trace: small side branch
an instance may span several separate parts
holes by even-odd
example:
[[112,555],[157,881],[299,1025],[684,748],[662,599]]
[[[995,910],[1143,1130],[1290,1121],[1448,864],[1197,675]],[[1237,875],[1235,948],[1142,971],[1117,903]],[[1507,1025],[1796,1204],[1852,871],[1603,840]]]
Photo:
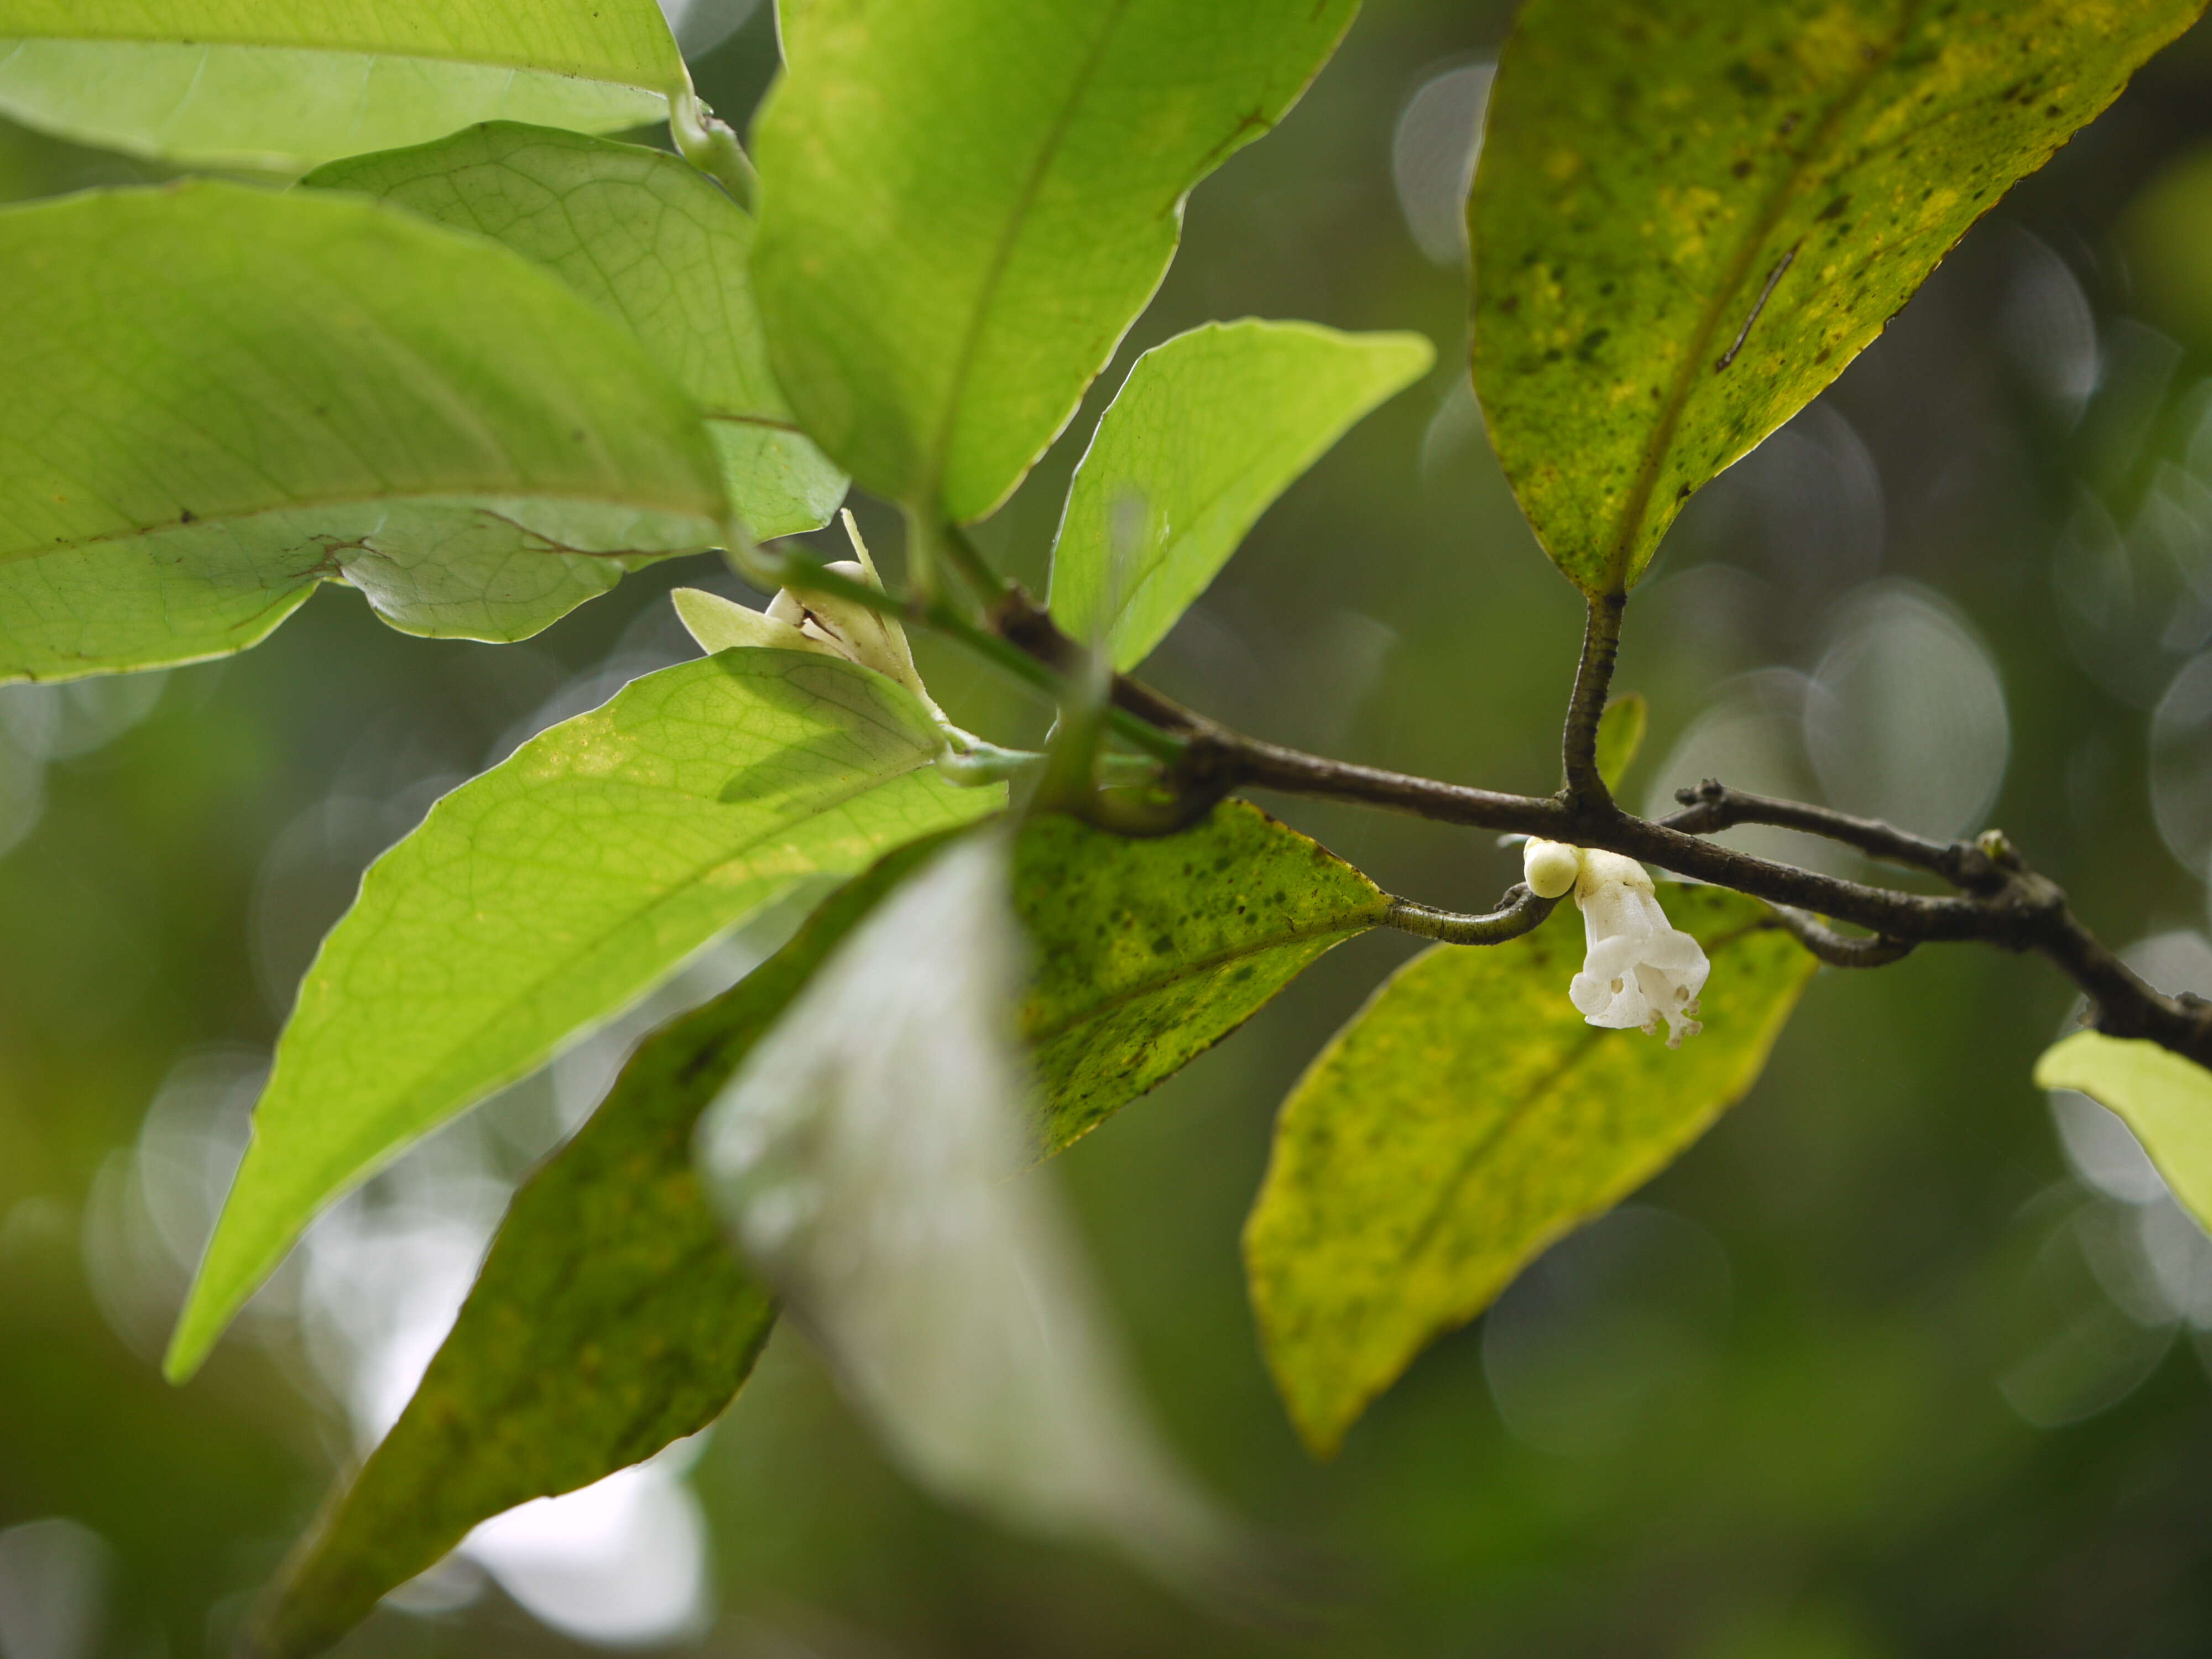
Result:
[[1453,945],[1483,945],[1500,944],[1530,933],[1547,918],[1559,901],[1539,897],[1524,884],[1517,884],[1501,898],[1499,908],[1487,915],[1472,915],[1444,911],[1403,899],[1394,899],[1383,921],[1389,926],[1417,936]]
[[1808,913],[1786,907],[1774,907],[1776,922],[1822,963],[1838,968],[1872,968],[1884,966],[1901,959],[1915,948],[1915,941],[1881,936],[1853,937],[1837,932]]
[[1692,835],[1710,835],[1745,823],[1793,829],[1847,845],[1885,862],[1927,871],[1967,891],[1990,891],[2003,884],[2004,874],[1985,848],[1973,842],[1940,842],[1912,835],[1878,820],[1863,818],[1813,805],[1771,798],[1729,788],[1711,778],[1694,787],[1678,790],[1674,797],[1685,810],[1657,821],[1662,827]]

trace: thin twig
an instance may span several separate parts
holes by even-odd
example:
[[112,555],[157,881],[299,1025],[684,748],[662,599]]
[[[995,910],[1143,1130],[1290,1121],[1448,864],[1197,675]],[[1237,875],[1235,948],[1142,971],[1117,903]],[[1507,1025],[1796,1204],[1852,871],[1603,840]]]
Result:
[[1931,872],[1968,891],[1994,890],[2004,879],[1986,850],[1973,842],[1940,842],[1911,835],[1881,821],[1860,817],[1805,803],[1779,799],[1729,788],[1710,778],[1694,787],[1678,790],[1674,798],[1686,810],[1656,821],[1662,826],[1696,835],[1710,835],[1741,824],[1759,824],[1797,830],[1850,846],[1877,860]]
[[1559,900],[1538,897],[1525,884],[1516,884],[1502,897],[1498,909],[1486,915],[1471,915],[1447,911],[1395,897],[1383,919],[1385,925],[1417,936],[1458,945],[1486,945],[1506,942],[1531,932],[1548,917]]
[[1787,907],[1775,907],[1776,922],[1821,962],[1839,968],[1871,968],[1887,965],[1902,958],[1915,948],[1915,942],[1880,936],[1854,937],[1839,933],[1806,913]]
[[[1117,730],[1141,727],[1168,766],[1163,782],[1192,801],[1243,786],[1358,803],[1472,828],[1521,833],[1612,852],[1805,914],[1790,931],[1826,958],[1872,966],[1875,957],[1928,942],[1977,941],[2045,956],[2090,998],[2094,1026],[2112,1036],[2144,1038],[2212,1067],[2212,1003],[2155,992],[2077,921],[2056,884],[2030,870],[1995,830],[1973,843],[1936,844],[1870,820],[1721,789],[1698,790],[1686,811],[1657,823],[1623,811],[1595,773],[1595,735],[1618,647],[1621,602],[1594,599],[1562,745],[1567,785],[1554,797],[1530,797],[1480,789],[1321,757],[1243,735],[1120,674],[1111,683]],[[1966,890],[1955,896],[1917,894],[1869,885],[1755,857],[1699,838],[1728,823],[1771,822],[1852,845],[1876,857],[1934,872]],[[987,610],[988,638],[1060,676],[1081,652],[1016,584],[989,577],[998,593]],[[1392,906],[1391,925],[1486,931],[1496,918],[1462,918],[1400,900]],[[1855,940],[1808,918],[1824,917],[1866,929],[1876,940]]]

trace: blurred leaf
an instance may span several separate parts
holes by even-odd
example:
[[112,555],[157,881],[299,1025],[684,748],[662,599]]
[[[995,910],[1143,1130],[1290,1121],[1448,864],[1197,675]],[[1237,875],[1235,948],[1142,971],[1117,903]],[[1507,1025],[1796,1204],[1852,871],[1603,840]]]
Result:
[[800,433],[771,372],[747,268],[754,236],[753,220],[720,188],[675,155],[582,135],[500,122],[415,149],[339,161],[315,171],[305,185],[373,194],[439,222],[488,235],[549,270],[594,305],[626,322],[650,356],[676,378],[706,415],[721,454],[731,503],[750,530],[763,540],[814,529],[826,523],[846,492],[844,478]]
[[1011,1018],[1020,982],[1021,937],[1007,898],[1008,836],[991,832],[962,838],[862,921],[752,1051],[700,1124],[699,1154],[709,1194],[747,1255],[830,1360],[848,1395],[912,1475],[941,1496],[1048,1534],[1100,1535],[1170,1576],[1211,1577],[1230,1534],[1151,1430],[1047,1171],[1031,1169],[1032,1109]]
[[1184,196],[1200,178],[1279,119],[1325,60],[1350,21],[1357,0],[1287,6],[1261,0],[913,0],[891,7],[855,0],[807,0],[803,42],[754,129],[763,208],[754,273],[779,374],[808,432],[870,491],[965,522],[992,512],[1055,436],[1162,277],[1176,248]]
[[2129,204],[2119,228],[2121,246],[2129,264],[2131,307],[2202,352],[2212,352],[2212,149],[2201,147],[2185,153],[2160,171]]
[[1075,476],[1054,551],[1048,604],[1061,628],[1078,641],[1103,637],[1118,669],[1140,663],[1212,581],[1261,514],[1358,418],[1428,371],[1434,352],[1425,337],[1406,333],[1351,335],[1310,324],[1247,321],[1205,324],[1143,354],[1104,416]]
[[382,1595],[440,1560],[476,1523],[532,1498],[578,1490],[704,1427],[721,1413],[747,1376],[774,1321],[775,1305],[729,1249],[696,1176],[691,1147],[698,1116],[834,946],[881,897],[942,842],[937,836],[900,848],[830,897],[786,947],[720,997],[656,1031],[636,1052],[591,1121],[516,1195],[471,1293],[402,1416],[348,1486],[342,1489],[256,1613],[251,1646],[267,1659],[318,1653],[362,1618]]
[[623,329],[509,252],[368,202],[199,182],[155,191],[94,192],[0,212],[0,288],[10,315],[0,356],[0,678],[57,678],[221,656],[258,642],[324,580],[351,581],[396,628],[436,635],[510,640],[532,633],[617,580],[627,560],[711,546],[724,508],[718,465],[696,409]]
[[228,1320],[319,1211],[430,1129],[542,1061],[576,1033],[629,1004],[714,936],[811,875],[851,873],[891,846],[997,809],[1003,790],[951,788],[931,765],[942,739],[911,696],[880,675],[817,655],[746,650],[678,665],[633,682],[601,708],[556,726],[435,805],[424,823],[370,867],[356,903],[322,944],[279,1042],[249,1147],[170,1346],[169,1374],[189,1376]]
[[1556,925],[1500,947],[1434,946],[1394,975],[1316,1060],[1282,1108],[1270,1167],[1244,1235],[1248,1271],[1264,1349],[1295,1425],[1316,1455],[1332,1455],[1352,1420],[1433,1339],[1480,1313],[1527,1262],[1577,1224],[1607,1209],[1656,1173],[1751,1087],[1815,963],[1784,933],[1762,927],[1765,907],[1722,889],[1671,889],[1664,898],[1674,924],[1699,939],[1713,965],[1701,1003],[1705,1032],[1674,1051],[1636,1032],[1604,1032],[1584,1024],[1567,999],[1581,942]]
[[2045,1052],[2035,1066],[2034,1082],[2044,1089],[2071,1089],[2087,1095],[2119,1116],[2133,1132],[2178,1200],[2208,1229],[2212,1229],[2212,1072],[2148,1041],[2115,1038],[2091,1030],[2071,1035]]
[[423,142],[476,121],[501,118],[605,131],[663,118],[670,95],[690,90],[681,58],[654,0],[533,0],[527,5],[449,4],[444,0],[0,0],[0,114],[78,141],[199,166],[298,171],[329,158]]
[[1036,977],[1022,1006],[1022,1030],[1032,1042],[1047,1107],[1043,1133],[1048,1151],[1064,1147],[1228,1035],[1329,947],[1378,924],[1390,900],[1365,877],[1310,840],[1244,802],[1229,801],[1194,828],[1171,836],[1137,839],[1113,836],[1061,815],[1040,816],[1025,825],[1016,849],[1015,905],[1036,948]]
[[1632,693],[1611,699],[1602,712],[1595,736],[1595,754],[1596,767],[1609,790],[1617,790],[1641,747],[1648,725],[1648,704],[1642,694]]
[[1474,264],[1474,379],[1496,448],[1539,538],[1564,572],[1590,592],[1624,592],[1642,573],[1684,501],[1813,398],[1870,342],[1976,218],[2116,96],[2136,67],[2197,15],[2203,0],[1966,0],[1940,7],[1872,0],[1529,0],[1502,56],[1469,210]]

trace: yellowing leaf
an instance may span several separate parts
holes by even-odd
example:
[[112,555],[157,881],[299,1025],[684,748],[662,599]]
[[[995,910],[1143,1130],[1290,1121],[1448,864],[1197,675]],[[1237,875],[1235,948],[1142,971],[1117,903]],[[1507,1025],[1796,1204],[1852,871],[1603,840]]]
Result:
[[1815,963],[1787,935],[1764,926],[1764,906],[1716,888],[1670,889],[1662,899],[1675,925],[1699,939],[1713,965],[1701,1002],[1705,1031],[1675,1051],[1637,1031],[1604,1031],[1586,1025],[1568,1000],[1567,986],[1583,954],[1581,937],[1557,921],[1522,940],[1495,947],[1434,946],[1395,974],[1320,1055],[1284,1104],[1268,1172],[1244,1235],[1250,1286],[1266,1354],[1296,1426],[1316,1454],[1331,1454],[1358,1415],[1434,1338],[1476,1316],[1530,1259],[1576,1224],[1613,1206],[1666,1165],[1751,1086]]
[[2034,1082],[2045,1089],[2071,1089],[2087,1095],[2120,1116],[2135,1133],[2177,1198],[2207,1229],[2212,1229],[2212,1072],[2146,1040],[2113,1038],[2092,1030],[2069,1036],[2044,1053],[2035,1066]]
[[1808,403],[1868,345],[1972,222],[2117,95],[2138,65],[2197,17],[2204,0],[1528,0],[1500,59],[1468,213],[1474,265],[1474,377],[1494,445],[1537,537],[1565,574],[1591,593],[1622,592],[1638,580],[1685,500]]

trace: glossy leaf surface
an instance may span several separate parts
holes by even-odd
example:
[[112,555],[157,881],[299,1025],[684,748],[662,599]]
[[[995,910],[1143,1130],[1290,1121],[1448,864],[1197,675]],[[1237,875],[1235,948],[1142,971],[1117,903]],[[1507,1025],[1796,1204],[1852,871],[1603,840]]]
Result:
[[1474,262],[1474,376],[1494,445],[1539,539],[1566,574],[1591,592],[1624,592],[1646,567],[1684,501],[1813,398],[1873,339],[1972,222],[2115,97],[2139,64],[2197,16],[2201,0],[1530,0],[1501,57],[1468,213]]
[[1016,849],[1015,905],[1035,946],[1036,979],[1022,1006],[1022,1026],[1033,1045],[1045,1101],[1047,1150],[1063,1147],[1228,1035],[1329,947],[1378,924],[1389,900],[1364,876],[1308,838],[1243,801],[1228,801],[1198,826],[1171,836],[1135,839],[1113,836],[1066,816],[1041,816],[1025,827]]
[[1433,1339],[1477,1315],[1530,1259],[1577,1224],[1610,1207],[1666,1165],[1751,1086],[1815,963],[1785,933],[1761,927],[1764,906],[1716,888],[1668,888],[1662,899],[1674,925],[1698,938],[1713,966],[1701,1003],[1705,1030],[1675,1051],[1637,1031],[1603,1031],[1583,1024],[1566,993],[1583,954],[1580,932],[1565,917],[1521,940],[1493,947],[1434,946],[1394,975],[1316,1060],[1284,1105],[1269,1170],[1244,1236],[1249,1282],[1267,1357],[1296,1426],[1317,1454],[1331,1454],[1358,1415]]
[[1428,371],[1434,354],[1426,338],[1412,333],[1351,335],[1310,324],[1247,321],[1203,325],[1143,354],[1103,417],[1074,478],[1054,549],[1048,605],[1063,631],[1080,641],[1102,637],[1116,667],[1127,671],[1143,660],[1218,574],[1260,514],[1359,417]]
[[308,176],[307,185],[369,193],[435,221],[489,236],[548,270],[594,305],[627,324],[647,354],[678,381],[705,414],[722,458],[731,504],[754,535],[765,540],[824,525],[845,494],[846,479],[800,433],[771,372],[747,268],[754,237],[753,221],[725,191],[675,155],[580,134],[502,123],[472,129],[430,145],[335,162]]
[[952,789],[933,770],[938,731],[909,695],[878,675],[819,655],[741,650],[664,670],[632,683],[601,708],[556,726],[438,803],[422,824],[370,867],[357,901],[322,945],[278,1042],[272,1077],[254,1115],[254,1134],[172,1344],[169,1371],[185,1376],[314,1214],[424,1133],[540,1062],[579,1031],[626,1006],[717,934],[809,876],[855,872],[890,847],[997,809],[1001,789]]
[[425,0],[0,0],[0,113],[70,138],[191,165],[299,171],[325,159],[425,142],[474,122],[501,118],[602,131],[647,124],[664,118],[670,95],[689,90],[681,57],[653,0],[477,0],[455,5]]
[[254,1648],[271,1659],[317,1653],[367,1614],[380,1596],[435,1563],[478,1522],[528,1499],[580,1489],[713,1422],[742,1384],[774,1321],[774,1304],[730,1250],[695,1176],[691,1142],[698,1117],[837,941],[936,844],[933,840],[900,849],[831,896],[785,948],[716,1000],[659,1030],[638,1049],[592,1118],[517,1194],[471,1295],[402,1416],[299,1550],[254,1618]]
[[2072,1089],[2086,1094],[2122,1118],[2148,1154],[2179,1201],[2203,1224],[2212,1230],[2212,1073],[2148,1041],[2112,1037],[2085,1030],[2069,1036],[2045,1052],[2038,1061],[2033,1080],[2044,1089]]
[[1181,0],[808,0],[790,66],[756,123],[754,152],[763,189],[755,277],[779,374],[808,432],[868,490],[968,521],[991,512],[1060,431],[1164,274],[1179,237],[1182,198],[1200,178],[1279,119],[1323,63],[1351,19],[1357,0],[1288,6],[1261,0],[1190,5]]
[[512,253],[367,201],[199,183],[167,190],[89,193],[0,213],[0,286],[11,317],[0,351],[0,678],[54,678],[205,659],[257,643],[324,580],[349,580],[397,628],[435,635],[512,640],[532,633],[617,580],[627,561],[711,546],[723,508],[718,460],[693,404],[621,326]]

